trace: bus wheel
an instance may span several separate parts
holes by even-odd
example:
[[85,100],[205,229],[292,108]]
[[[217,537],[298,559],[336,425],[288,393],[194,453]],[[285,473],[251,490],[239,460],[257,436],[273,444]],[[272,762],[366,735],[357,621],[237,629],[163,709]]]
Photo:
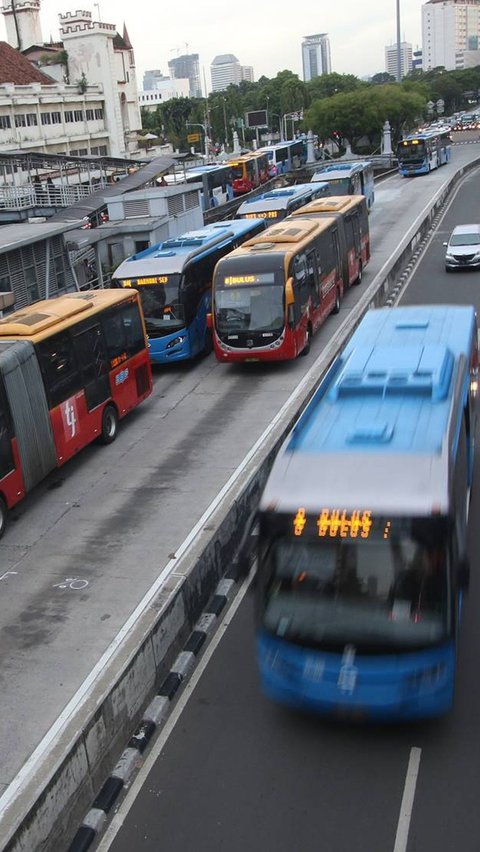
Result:
[[5,500],[0,495],[0,538],[2,537],[5,531],[7,523],[7,506]]
[[306,335],[306,340],[305,345],[300,354],[305,357],[309,352],[311,347],[312,331],[311,327],[312,326],[308,325]]
[[341,300],[340,299],[340,293],[339,288],[336,289],[335,300],[334,305],[332,309],[332,314],[336,315],[337,314],[339,313],[340,309]]
[[358,275],[354,282],[356,286],[361,284],[363,275],[363,267],[361,261],[359,264],[359,268]]
[[108,404],[103,411],[101,433],[100,438],[100,442],[106,445],[112,443],[117,436],[118,428],[118,414],[116,408],[112,405]]

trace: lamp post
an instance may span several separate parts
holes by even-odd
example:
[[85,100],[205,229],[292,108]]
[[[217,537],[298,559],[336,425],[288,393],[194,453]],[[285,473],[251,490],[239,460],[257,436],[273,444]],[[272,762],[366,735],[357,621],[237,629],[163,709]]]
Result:
[[224,131],[225,137],[225,149],[227,148],[228,144],[228,133],[227,129],[226,112],[226,98],[222,96],[223,108]]
[[400,0],[396,0],[396,20],[397,42],[397,80],[400,84],[402,78],[401,55],[401,47],[400,14]]

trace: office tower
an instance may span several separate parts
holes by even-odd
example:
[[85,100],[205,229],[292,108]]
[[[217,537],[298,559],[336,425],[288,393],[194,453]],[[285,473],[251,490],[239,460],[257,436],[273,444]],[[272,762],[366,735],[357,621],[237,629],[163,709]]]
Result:
[[302,54],[303,78],[305,82],[310,80],[323,74],[331,73],[330,41],[326,33],[305,36],[302,42]]

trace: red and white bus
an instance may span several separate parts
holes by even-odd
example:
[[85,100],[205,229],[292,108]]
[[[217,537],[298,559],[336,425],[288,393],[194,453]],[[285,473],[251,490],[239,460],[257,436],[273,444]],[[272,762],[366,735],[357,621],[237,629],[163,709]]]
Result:
[[151,394],[152,380],[144,322],[137,290],[100,290],[92,292],[70,294],[32,304],[0,320],[0,536],[5,528],[7,512],[53,469],[64,464],[84,447],[98,437],[103,443],[111,443],[117,434],[119,420]]
[[232,183],[232,187],[234,196],[238,196],[249,192],[263,184],[269,180],[269,163],[267,155],[257,152],[253,152],[242,156],[228,162],[231,169]]
[[363,270],[370,259],[370,240],[368,210],[366,198],[362,195],[346,195],[342,196],[319,197],[290,214],[295,217],[335,217],[342,220],[345,246],[344,247],[347,265],[347,276],[348,284],[359,284],[362,279]]
[[342,220],[334,217],[302,218],[287,218],[246,242],[217,263],[214,275],[212,299],[212,322],[215,353],[218,360],[224,362],[271,361],[291,359],[308,352],[311,338],[330,313],[338,313],[346,282],[345,275],[346,266]]

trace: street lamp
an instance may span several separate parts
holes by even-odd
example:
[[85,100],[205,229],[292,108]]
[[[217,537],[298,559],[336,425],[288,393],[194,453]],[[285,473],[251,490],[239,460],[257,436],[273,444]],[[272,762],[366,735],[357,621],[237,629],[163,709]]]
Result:
[[186,122],[186,127],[201,127],[204,133],[204,144],[205,154],[207,161],[209,158],[209,140],[206,127],[203,123],[196,123]]
[[396,0],[396,19],[397,41],[397,80],[400,84],[402,78],[401,67],[401,47],[400,16],[400,0]]
[[227,148],[228,144],[228,133],[227,129],[226,112],[226,98],[222,96],[223,108],[224,129],[225,139],[225,149]]

